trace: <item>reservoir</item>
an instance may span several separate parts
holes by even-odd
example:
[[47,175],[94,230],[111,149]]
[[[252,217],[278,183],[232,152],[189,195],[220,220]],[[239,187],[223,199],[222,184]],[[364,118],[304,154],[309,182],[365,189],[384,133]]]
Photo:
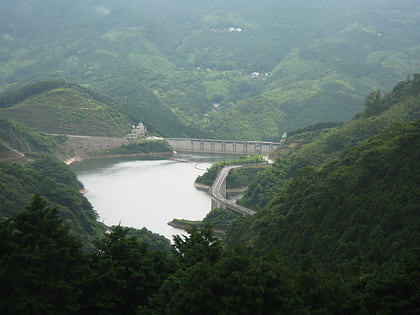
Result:
[[155,233],[159,233],[172,240],[172,235],[184,233],[166,224],[174,218],[197,220],[203,219],[210,210],[211,200],[206,191],[196,189],[193,185],[196,177],[204,173],[213,162],[221,160],[231,159],[235,156],[223,155],[183,154],[176,154],[170,159],[117,158],[111,159],[93,159],[75,163],[71,166],[87,191],[86,196],[99,215],[99,220],[109,226],[120,224],[124,226],[139,228],[145,227]]

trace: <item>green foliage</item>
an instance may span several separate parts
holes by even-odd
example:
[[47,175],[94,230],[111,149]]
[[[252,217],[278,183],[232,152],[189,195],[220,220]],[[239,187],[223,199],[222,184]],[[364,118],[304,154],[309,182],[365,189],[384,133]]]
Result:
[[160,251],[171,252],[172,248],[168,239],[163,236],[153,232],[143,227],[142,229],[128,228],[127,236],[135,236],[141,244],[142,243],[147,244],[147,248],[151,251]]
[[[123,135],[126,122],[141,120],[154,132],[167,136],[215,136],[223,138],[277,140],[283,132],[325,121],[344,121],[361,109],[364,95],[375,90],[366,98],[364,111],[345,124],[329,130],[307,130],[297,136],[315,139],[258,174],[243,202],[260,210],[255,216],[238,220],[231,228],[228,238],[229,244],[240,244],[239,249],[224,248],[208,230],[192,230],[187,237],[176,237],[174,258],[151,252],[124,228],[117,227],[97,243],[95,251],[83,253],[78,242],[71,237],[54,210],[83,238],[89,239],[99,230],[95,215],[87,201],[77,191],[81,186],[63,167],[43,155],[37,161],[23,164],[0,164],[0,209],[9,217],[0,221],[0,312],[9,314],[106,313],[173,314],[273,314],[418,314],[419,271],[418,164],[420,104],[420,75],[401,82],[387,95],[379,93],[415,70],[420,54],[418,43],[417,3],[411,0],[371,2],[356,0],[350,2],[242,1],[240,6],[231,1],[210,2],[157,0],[146,4],[130,0],[93,9],[97,1],[34,1],[32,6],[21,0],[3,0],[0,13],[0,84],[3,91],[45,78],[64,78],[73,82],[83,82],[115,99],[116,103],[79,87],[66,85],[50,90],[48,82],[35,84],[0,96],[1,116],[17,117],[53,132],[73,133],[78,130],[88,133]],[[60,140],[25,131],[1,119],[0,151],[12,148],[25,152],[52,150]],[[21,212],[35,191],[46,195],[47,202],[36,196],[27,211]],[[47,107],[52,98],[55,105],[68,104],[67,108]],[[211,184],[217,170],[203,180]],[[264,75],[253,79],[249,73],[259,71]],[[230,26],[240,27],[242,32],[229,32]],[[35,103],[25,103],[28,95]]]
[[27,210],[13,217],[0,222],[0,281],[0,309],[3,313],[16,314],[28,313],[35,314],[90,314],[94,313],[121,314],[231,314],[322,314],[417,313],[416,296],[418,292],[418,250],[407,251],[381,267],[363,264],[361,260],[353,260],[344,274],[327,272],[310,256],[306,256],[297,264],[290,265],[272,253],[255,257],[248,248],[225,249],[220,242],[213,237],[209,229],[188,231],[188,236],[174,238],[175,255],[171,257],[161,252],[151,251],[134,236],[130,236],[130,229],[119,226],[115,226],[96,242],[94,250],[87,252],[81,251],[81,244],[71,235],[54,208],[47,207],[45,200],[36,195]]
[[[164,105],[161,101],[153,92],[146,88],[141,83],[131,82],[124,82],[119,86],[115,86],[109,91],[111,92],[118,93],[119,98],[127,97],[127,103],[120,105],[119,109],[135,121],[143,121],[148,127],[150,132],[155,132],[165,137],[171,136],[174,137],[182,137],[188,135],[193,135],[200,136],[200,131],[193,128],[185,126],[174,114],[168,107]],[[201,132],[202,135],[206,134]]]
[[199,230],[195,226],[186,232],[188,232],[189,236],[181,235],[175,235],[173,239],[174,243],[176,257],[178,257],[182,265],[192,266],[202,261],[206,261],[212,263],[216,262],[220,257],[222,253],[222,247],[221,242],[214,237],[209,226]]
[[58,87],[42,90],[38,93],[26,94],[21,98],[19,103],[0,110],[0,115],[12,119],[16,120],[26,125],[49,133],[64,134],[75,134],[105,136],[122,136],[128,133],[129,128],[132,124],[130,119],[125,115],[121,113],[111,101],[77,85],[66,84]]
[[418,302],[417,304],[419,288],[419,276],[418,259],[420,258],[419,248],[401,254],[398,260],[381,268],[377,268],[363,275],[356,284],[361,290],[362,308],[369,313],[402,313],[413,314],[419,311]]
[[387,128],[380,134],[350,150],[339,159],[326,165],[318,171],[309,167],[300,169],[286,187],[272,199],[262,212],[238,225],[232,226],[232,231],[228,235],[229,243],[254,243],[256,251],[279,250],[281,254],[292,259],[310,252],[325,265],[334,268],[359,256],[381,265],[392,259],[396,259],[403,249],[416,247],[419,241],[418,198],[417,194],[419,178],[415,171],[418,167],[418,152],[420,137],[420,121],[413,123],[399,123]]
[[58,145],[64,141],[65,141],[65,136],[53,136],[45,135],[34,129],[28,127],[15,121],[0,117],[0,139],[13,148],[22,152],[53,152],[58,150]]
[[413,79],[400,82],[391,92],[381,97],[382,107],[387,107],[377,115],[366,117],[362,112],[349,121],[335,128],[298,134],[293,134],[287,141],[286,145],[299,148],[287,154],[279,154],[279,159],[274,163],[273,168],[268,168],[260,173],[257,180],[251,184],[242,201],[244,205],[254,209],[261,209],[287,184],[297,170],[304,167],[312,166],[317,168],[336,159],[348,150],[372,136],[377,135],[384,128],[395,122],[402,121],[414,121],[420,118],[420,98],[415,90],[416,74]]
[[252,258],[244,253],[227,252],[215,262],[202,261],[185,270],[180,270],[169,278],[161,288],[155,302],[158,314],[271,314],[294,313],[305,313],[304,309],[297,294],[289,273],[286,268],[276,261]]
[[133,314],[139,305],[146,305],[150,296],[159,288],[162,282],[168,275],[172,268],[165,254],[158,252],[149,252],[146,245],[139,242],[136,236],[128,236],[128,229],[120,226],[113,226],[111,233],[105,234],[104,238],[97,242],[96,247],[96,251],[91,255],[90,264],[91,273],[84,285],[84,291],[89,293],[84,296],[82,309],[84,313],[105,313],[114,314],[118,313],[129,314]]
[[27,85],[17,89],[13,91],[5,92],[0,95],[0,108],[10,107],[28,98],[53,89],[64,87],[65,83],[64,81],[54,81],[43,81]]
[[52,178],[58,183],[65,185],[73,186],[79,190],[83,188],[82,183],[78,180],[76,175],[69,169],[69,167],[54,157],[47,154],[43,154],[38,156],[39,157],[27,165],[29,168],[36,172],[41,172],[44,176]]
[[[154,131],[165,136],[213,136],[238,139],[278,139],[285,130],[289,131],[323,121],[344,121],[361,109],[364,95],[373,90],[387,90],[396,81],[415,71],[420,54],[417,35],[416,7],[413,1],[384,1],[379,5],[358,0],[341,4],[328,0],[316,5],[307,0],[298,6],[291,0],[282,2],[266,0],[258,4],[254,1],[244,0],[240,6],[228,1],[213,3],[195,3],[190,0],[176,5],[167,0],[161,0],[146,4],[130,1],[103,7],[95,1],[91,4],[80,0],[72,7],[65,3],[37,1],[26,16],[20,8],[26,5],[21,1],[4,0],[0,18],[0,86],[3,91],[41,80],[63,80],[82,83],[113,98],[133,121],[141,120]],[[213,103],[220,103],[220,111],[214,111]],[[230,26],[242,31],[229,31]]]
[[[29,207],[13,217],[0,221],[0,280],[1,284],[0,311],[6,314],[83,314],[103,312],[114,314],[118,313],[133,314],[139,305],[147,305],[148,299],[160,286],[174,268],[168,256],[162,252],[148,250],[146,244],[140,243],[138,237],[127,234],[140,232],[117,226],[112,228],[112,231],[96,242],[95,250],[84,252],[80,241],[70,234],[69,229],[59,217],[57,209],[47,206],[47,201],[36,194]],[[139,233],[145,235],[144,230]]]
[[253,155],[249,156],[244,156],[236,160],[222,161],[214,163],[211,166],[205,173],[197,178],[195,182],[206,185],[211,186],[216,178],[218,173],[224,166],[233,165],[240,165],[253,164],[262,163],[266,161],[259,155]]
[[241,217],[241,215],[233,211],[225,209],[219,208],[215,208],[210,211],[202,221],[202,225],[207,225],[213,227],[214,229],[225,230],[232,224],[236,221],[235,220]]
[[40,155],[37,159],[31,162],[16,164],[18,163],[0,163],[0,217],[7,217],[19,213],[29,202],[32,195],[38,193],[46,197],[49,204],[56,206],[62,219],[70,226],[73,232],[86,242],[86,246],[89,246],[90,241],[103,231],[104,227],[97,220],[97,216],[88,200],[78,191],[83,187],[72,171],[63,163],[48,155]]
[[366,97],[365,102],[365,108],[364,115],[368,117],[373,115],[377,115],[381,113],[384,109],[382,107],[383,102],[382,101],[382,96],[380,91],[373,91]]
[[[260,166],[255,167],[249,166],[251,167],[245,167],[233,169],[230,172],[228,177],[226,181],[227,189],[236,188],[244,188],[249,186],[255,179],[255,178],[259,172],[263,170],[264,169]],[[267,165],[263,165],[264,167]]]
[[324,129],[337,127],[343,124],[344,123],[330,122],[326,122],[322,123],[318,123],[314,125],[309,126],[299,129],[293,131],[288,133],[288,137],[308,132],[312,132],[317,131]]
[[129,154],[144,153],[159,152],[166,153],[174,151],[167,142],[163,140],[144,140],[142,141],[138,141],[127,144],[120,147],[114,148],[109,149],[94,153],[95,155],[122,154]]
[[78,299],[81,292],[77,288],[83,276],[83,270],[79,266],[84,264],[80,243],[74,236],[70,235],[68,228],[58,216],[57,209],[48,207],[47,202],[38,195],[35,195],[29,207],[12,218],[0,222],[1,245],[0,250],[0,293],[1,298],[0,311],[5,314],[36,314],[77,313],[79,309]]

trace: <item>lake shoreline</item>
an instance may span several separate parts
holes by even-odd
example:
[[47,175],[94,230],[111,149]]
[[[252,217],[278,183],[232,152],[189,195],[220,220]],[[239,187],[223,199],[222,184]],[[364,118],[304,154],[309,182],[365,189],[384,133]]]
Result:
[[111,158],[132,157],[161,157],[167,159],[172,159],[166,155],[171,155],[174,153],[172,152],[151,152],[147,153],[140,153],[120,154],[116,154],[96,155],[80,157],[74,157],[66,160],[63,162],[67,165],[70,165],[75,162],[80,162],[86,160],[92,159]]
[[[248,190],[248,187],[238,187],[236,188],[230,188],[225,191],[228,193],[242,193]],[[207,191],[212,187],[204,184],[203,184],[195,182],[193,184],[196,189]]]
[[[192,228],[195,227],[198,229],[202,229],[203,228],[202,223],[202,221],[193,221],[185,220],[173,219],[173,220],[167,223],[171,227],[183,230],[187,230]],[[221,237],[226,234],[225,230],[216,229],[212,229],[212,230],[216,236]]]

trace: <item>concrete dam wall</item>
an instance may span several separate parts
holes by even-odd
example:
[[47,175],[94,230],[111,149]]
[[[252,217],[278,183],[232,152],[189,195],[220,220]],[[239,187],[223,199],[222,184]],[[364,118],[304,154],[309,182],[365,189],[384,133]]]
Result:
[[278,142],[250,141],[228,140],[202,139],[184,138],[166,138],[165,140],[173,147],[175,151],[183,152],[214,153],[245,154],[268,154],[274,151],[282,143]]

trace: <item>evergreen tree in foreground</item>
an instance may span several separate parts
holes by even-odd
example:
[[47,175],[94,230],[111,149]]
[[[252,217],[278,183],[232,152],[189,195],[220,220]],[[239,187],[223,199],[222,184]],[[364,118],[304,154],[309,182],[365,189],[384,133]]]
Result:
[[39,314],[76,313],[79,309],[78,299],[81,291],[77,289],[83,275],[81,268],[83,258],[80,242],[70,234],[68,228],[58,216],[56,208],[48,207],[45,200],[40,195],[35,195],[26,210],[0,223],[0,314]]

